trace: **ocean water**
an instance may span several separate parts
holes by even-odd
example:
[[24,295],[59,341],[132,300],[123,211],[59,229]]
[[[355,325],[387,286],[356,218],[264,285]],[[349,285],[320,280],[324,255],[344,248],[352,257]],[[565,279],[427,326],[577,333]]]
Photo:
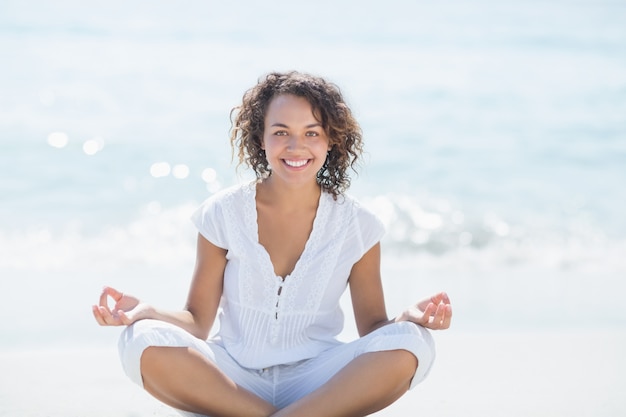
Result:
[[390,314],[436,290],[448,290],[455,306],[455,325],[462,329],[573,328],[625,328],[626,312],[622,298],[626,283],[626,6],[621,1],[399,1],[321,1],[311,5],[290,2],[118,1],[96,2],[3,0],[0,4],[0,286],[0,348],[111,343],[118,329],[98,329],[89,312],[103,285],[113,285],[169,308],[183,306],[194,260],[195,232],[188,219],[195,207],[219,189],[250,178],[244,169],[237,171],[228,142],[229,114],[244,92],[268,71],[296,69],[324,76],[340,86],[365,131],[366,155],[349,191],[382,217],[389,229],[384,241],[383,270]]

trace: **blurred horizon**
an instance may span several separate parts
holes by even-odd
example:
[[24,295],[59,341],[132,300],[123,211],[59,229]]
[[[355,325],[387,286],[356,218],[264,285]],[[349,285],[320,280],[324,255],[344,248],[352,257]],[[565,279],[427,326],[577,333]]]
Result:
[[[461,326],[598,326],[620,327],[626,322],[626,311],[619,300],[626,268],[626,94],[626,4],[615,1],[458,1],[320,2],[313,4],[238,2],[113,1],[90,3],[69,0],[56,2],[7,0],[0,3],[0,256],[0,288],[7,294],[25,294],[0,306],[5,345],[28,343],[42,333],[52,342],[79,339],[75,327],[99,341],[85,306],[95,301],[102,284],[123,286],[164,302],[181,305],[193,263],[195,232],[187,219],[195,207],[214,192],[251,177],[244,171],[237,173],[228,142],[229,111],[260,76],[272,71],[298,70],[326,77],[341,88],[364,130],[366,155],[349,192],[381,216],[386,225],[384,269],[392,308],[429,290],[450,288],[458,301]],[[22,308],[40,313],[33,318],[13,317]]]

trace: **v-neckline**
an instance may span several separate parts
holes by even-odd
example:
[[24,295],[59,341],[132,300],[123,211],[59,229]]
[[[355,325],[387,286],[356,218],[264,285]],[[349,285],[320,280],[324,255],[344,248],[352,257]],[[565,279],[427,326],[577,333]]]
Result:
[[256,181],[251,184],[251,200],[250,208],[252,212],[250,216],[252,220],[250,226],[253,230],[253,234],[257,246],[265,259],[264,264],[271,272],[272,276],[280,279],[282,283],[286,283],[288,278],[294,276],[301,266],[305,257],[311,249],[312,243],[317,235],[317,230],[319,229],[320,215],[325,201],[323,189],[321,190],[315,215],[313,222],[312,228],[306,241],[304,247],[297,260],[291,272],[283,277],[277,274],[270,255],[265,246],[261,244],[259,236],[258,213],[256,199],[258,183]]

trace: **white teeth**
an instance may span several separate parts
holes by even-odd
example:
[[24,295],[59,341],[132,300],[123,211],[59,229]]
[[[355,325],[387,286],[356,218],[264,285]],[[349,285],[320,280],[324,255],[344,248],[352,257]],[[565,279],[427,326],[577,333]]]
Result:
[[301,167],[305,165],[308,161],[309,160],[285,160],[285,163],[290,166],[293,167]]

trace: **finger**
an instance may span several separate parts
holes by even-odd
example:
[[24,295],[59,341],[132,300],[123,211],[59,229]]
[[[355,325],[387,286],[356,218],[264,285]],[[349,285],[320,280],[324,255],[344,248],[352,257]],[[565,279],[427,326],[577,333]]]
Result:
[[444,321],[443,321],[442,325],[442,329],[447,329],[449,328],[451,324],[452,314],[452,308],[449,304],[444,307],[446,308]]
[[118,321],[111,313],[108,308],[100,307],[99,310],[103,318],[105,323],[108,325],[119,325]]
[[446,311],[446,304],[440,303],[437,307],[433,320],[433,324],[439,328],[441,328],[442,325],[445,319]]
[[432,325],[432,329],[441,330],[449,328],[451,320],[451,306],[443,303],[438,306],[437,311],[433,319]]
[[99,314],[102,318],[103,321],[105,325],[110,325],[110,323],[109,321],[111,317],[110,313],[107,307],[99,306],[98,309]]
[[118,317],[120,322],[125,325],[129,325],[130,324],[130,320],[127,314],[122,310],[118,310],[117,313]]
[[107,296],[110,296],[115,302],[119,302],[123,297],[124,294],[121,292],[112,287],[105,286],[102,291],[100,298],[101,305],[103,305],[102,303],[106,304],[107,298]]
[[431,316],[431,320],[429,321],[430,327],[430,328],[434,329],[438,329],[442,319],[441,312],[440,308],[439,307],[440,303],[438,306],[435,306],[433,313]]
[[449,299],[448,295],[444,292],[441,292],[431,297],[431,301],[436,304],[444,303],[448,304],[449,303]]
[[107,307],[108,309],[108,287],[104,287],[100,295],[99,302],[99,306]]
[[114,301],[118,302],[122,297],[124,295],[112,287],[104,286],[100,296],[99,305],[102,306],[109,308],[108,305],[108,297],[110,296]]
[[99,308],[99,307],[94,305],[93,307],[92,305],[92,312],[95,318],[99,325],[103,326],[106,325],[104,319],[100,313]]
[[436,309],[436,305],[433,303],[429,303],[424,310],[424,311],[420,321],[419,319],[419,324],[421,324],[424,326],[428,325],[430,322],[431,318],[435,313]]
[[446,304],[450,304],[451,302],[449,297],[447,293],[443,292],[442,293],[442,302]]
[[94,311],[94,315],[99,324],[103,326],[108,326],[112,324],[109,321],[110,314],[109,316],[108,312],[109,311],[100,306],[96,306],[96,308]]
[[118,310],[118,315],[122,324],[127,325],[127,326],[131,324],[135,321],[136,321],[136,316],[132,311],[127,313],[121,310],[119,312]]
[[111,296],[116,303],[120,301],[123,297],[124,296],[123,292],[121,292],[111,287],[107,287],[109,296]]

